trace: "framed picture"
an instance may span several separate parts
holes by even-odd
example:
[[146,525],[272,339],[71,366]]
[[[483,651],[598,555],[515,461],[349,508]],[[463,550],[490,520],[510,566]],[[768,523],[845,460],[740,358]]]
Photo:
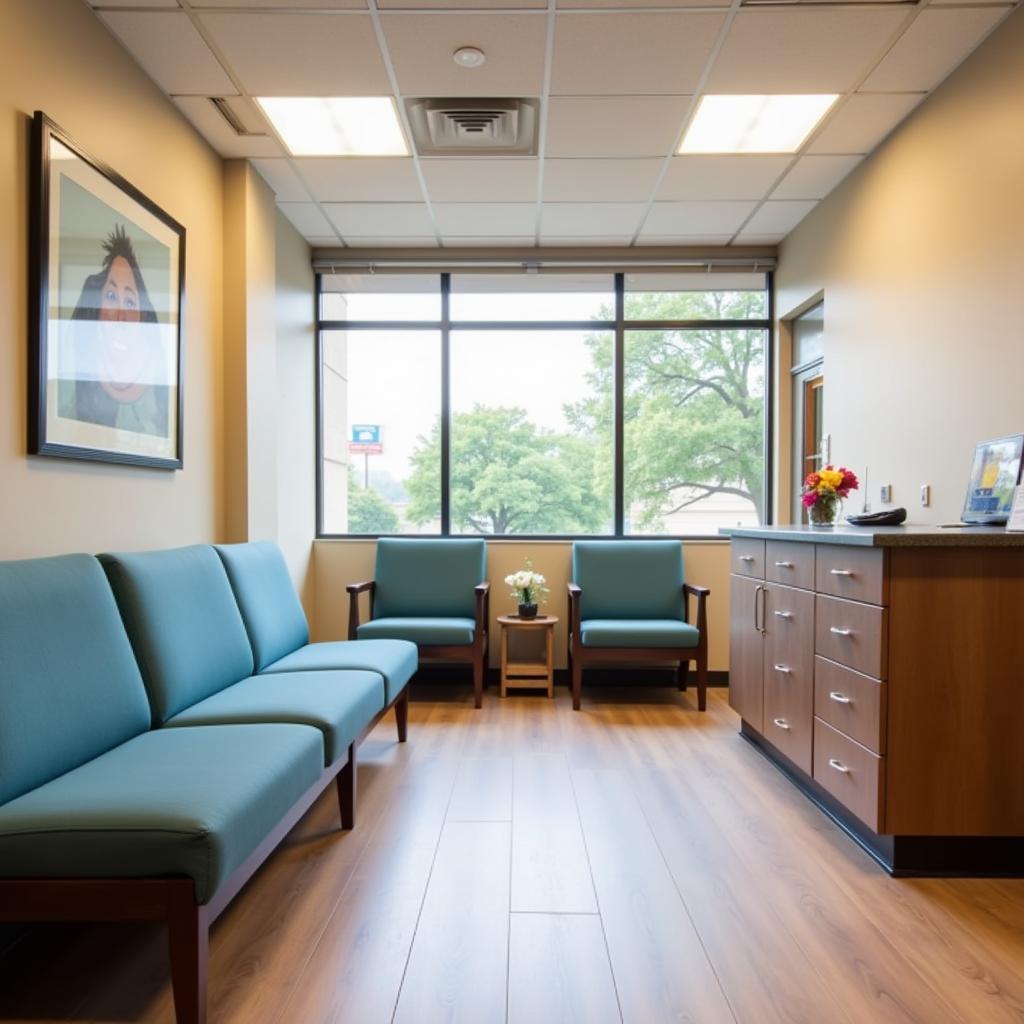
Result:
[[29,453],[175,469],[182,467],[184,228],[115,172],[91,157],[40,111],[33,119],[30,240],[30,320]]

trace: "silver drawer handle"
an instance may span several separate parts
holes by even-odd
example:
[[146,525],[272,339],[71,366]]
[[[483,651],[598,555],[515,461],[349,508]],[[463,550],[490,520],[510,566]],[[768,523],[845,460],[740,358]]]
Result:
[[786,674],[791,674],[791,668],[785,665],[781,664],[776,664],[773,666],[775,671]]
[[846,628],[830,627],[830,632],[835,635],[847,637],[852,636],[852,630]]
[[745,555],[743,556],[739,556],[739,561],[747,563],[754,562],[755,560],[754,556]]
[[854,572],[852,570],[840,569],[836,569],[834,568],[830,570],[831,575],[835,576],[846,577],[850,577],[854,576]]
[[789,561],[775,561],[774,565],[777,567],[789,569],[793,568],[793,563]]
[[850,770],[846,765],[835,759],[829,759],[828,764],[834,769],[844,774],[848,774]]
[[836,691],[832,691],[829,695],[830,699],[841,704],[852,704],[852,699]]
[[789,730],[790,726],[786,720],[782,718],[775,718],[773,721],[775,725],[784,730]]
[[793,613],[786,611],[775,611],[774,615],[782,619],[789,620],[793,618]]

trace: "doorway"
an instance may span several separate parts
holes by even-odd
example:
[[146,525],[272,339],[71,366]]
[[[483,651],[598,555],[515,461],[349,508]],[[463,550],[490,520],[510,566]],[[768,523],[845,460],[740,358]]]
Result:
[[825,377],[824,369],[824,301],[813,306],[792,321],[792,362],[791,369],[793,413],[791,447],[793,465],[792,522],[807,523],[807,513],[801,502],[801,490],[803,481],[808,474],[828,463],[830,455],[830,439],[824,428]]

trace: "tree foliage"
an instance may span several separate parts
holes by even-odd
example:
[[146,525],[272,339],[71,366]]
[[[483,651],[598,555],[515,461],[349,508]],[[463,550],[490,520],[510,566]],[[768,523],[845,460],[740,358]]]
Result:
[[[489,407],[477,404],[471,411],[453,414],[451,432],[451,522],[453,531],[488,534],[597,532],[610,526],[609,504],[600,502],[595,487],[595,449],[590,439],[542,430],[530,421],[525,410],[514,407]],[[423,524],[438,519],[440,504],[440,423],[436,424],[428,438],[422,438],[412,457],[413,472],[407,483],[410,499],[406,515],[411,523]]]
[[365,488],[359,485],[350,474],[350,484],[348,494],[348,532],[355,534],[378,534],[395,533],[399,531],[400,525],[398,516],[387,500],[371,487]]

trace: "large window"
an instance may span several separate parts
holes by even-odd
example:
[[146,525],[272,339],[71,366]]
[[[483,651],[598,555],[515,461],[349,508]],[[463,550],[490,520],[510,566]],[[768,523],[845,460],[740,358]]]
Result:
[[320,278],[321,408],[321,535],[437,534],[468,535],[714,535],[721,526],[763,523],[765,506],[766,366],[769,344],[769,284],[764,274],[678,273],[546,273],[324,275]]

